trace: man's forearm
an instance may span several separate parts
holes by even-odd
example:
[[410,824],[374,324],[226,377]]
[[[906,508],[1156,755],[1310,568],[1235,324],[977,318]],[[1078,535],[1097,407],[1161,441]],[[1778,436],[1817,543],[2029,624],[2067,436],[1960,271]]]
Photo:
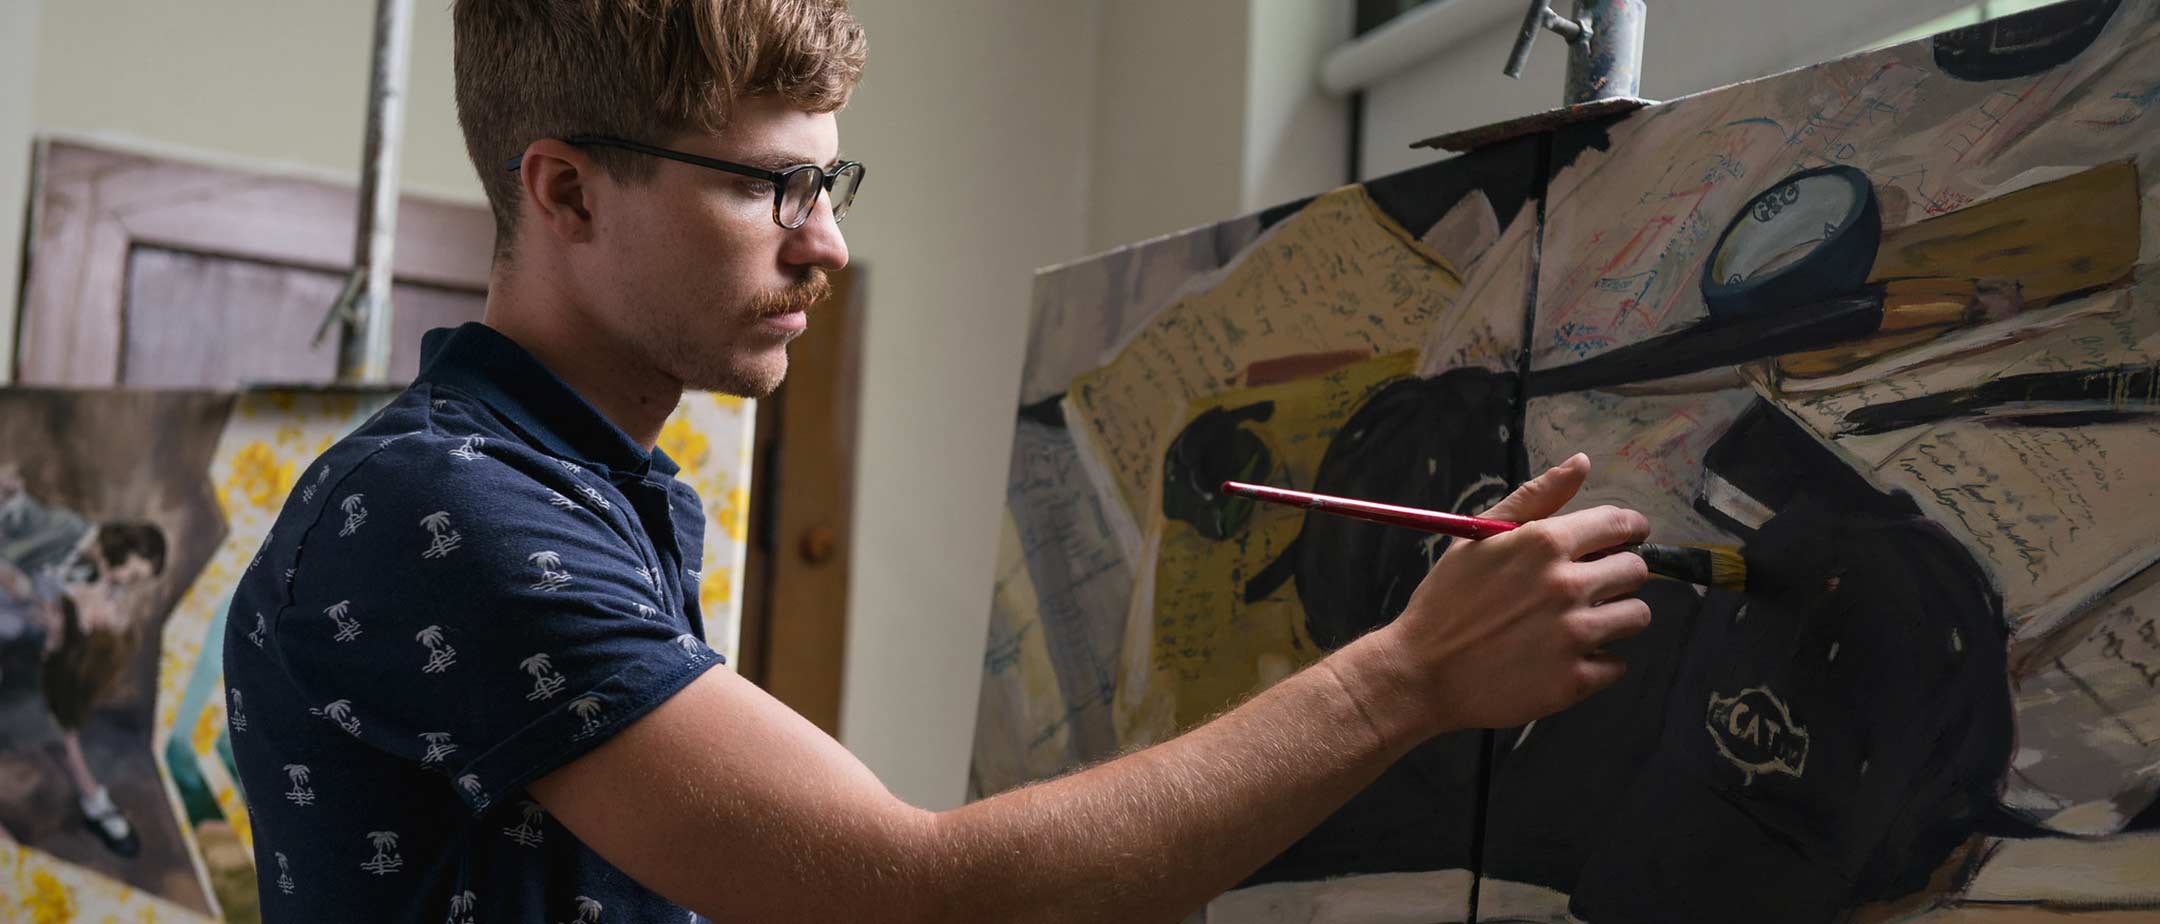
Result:
[[929,882],[965,884],[965,891],[941,897],[937,903],[989,921],[1174,921],[1245,877],[1324,819],[1427,735],[1409,717],[1414,710],[1383,709],[1394,681],[1379,639],[1370,637],[1285,680],[1235,709],[1172,740],[1063,777],[1012,791],[938,816],[939,846],[931,852],[946,869],[929,871]]

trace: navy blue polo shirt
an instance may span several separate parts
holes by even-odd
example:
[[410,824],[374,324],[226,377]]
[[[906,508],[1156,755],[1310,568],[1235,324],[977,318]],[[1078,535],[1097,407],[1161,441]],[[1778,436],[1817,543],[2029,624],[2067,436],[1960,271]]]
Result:
[[517,344],[482,324],[428,332],[417,382],[306,469],[235,592],[223,644],[229,697],[246,705],[231,726],[231,740],[250,814],[265,922],[583,922],[689,921],[689,916],[592,853],[529,797],[525,785],[588,751],[723,660],[702,638],[697,587],[704,529],[700,503],[663,452],[646,452]]

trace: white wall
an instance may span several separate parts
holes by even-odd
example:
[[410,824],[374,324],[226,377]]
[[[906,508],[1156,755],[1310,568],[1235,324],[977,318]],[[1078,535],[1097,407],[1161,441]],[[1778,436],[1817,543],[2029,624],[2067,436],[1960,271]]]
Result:
[[[1802,4],[1775,0],[1649,0],[1641,94],[1651,99],[1669,99],[1838,57],[1956,9],[1973,5],[1972,0],[1811,0]],[[1444,157],[1439,151],[1409,148],[1410,143],[1438,134],[1557,107],[1563,102],[1566,47],[1554,34],[1540,35],[1522,80],[1511,80],[1500,73],[1517,34],[1519,20],[1512,19],[1454,46],[1437,59],[1389,79],[1368,91],[1361,177],[1384,175]]]
[[1034,268],[1084,252],[1090,143],[1095,114],[1096,3],[1013,3],[1006,0],[855,0],[871,42],[866,75],[841,123],[843,149],[870,166],[869,178],[845,227],[854,258],[865,268],[867,335],[841,737],[897,794],[920,805],[942,809],[962,802],[987,626],[994,559]]

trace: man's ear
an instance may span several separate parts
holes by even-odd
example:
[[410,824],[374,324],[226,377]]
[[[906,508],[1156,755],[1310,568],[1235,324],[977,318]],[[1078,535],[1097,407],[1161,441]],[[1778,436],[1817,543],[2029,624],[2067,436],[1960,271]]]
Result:
[[566,244],[588,242],[593,232],[592,209],[593,181],[597,175],[596,166],[586,152],[558,140],[545,139],[533,142],[524,152],[519,173],[525,201],[524,219],[535,223]]

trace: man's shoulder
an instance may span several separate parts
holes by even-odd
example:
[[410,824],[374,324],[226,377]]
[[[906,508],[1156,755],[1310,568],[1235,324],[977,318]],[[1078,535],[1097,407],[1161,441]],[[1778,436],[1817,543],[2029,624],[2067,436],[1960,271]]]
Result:
[[482,404],[443,389],[418,386],[406,391],[362,425],[332,445],[301,476],[290,503],[316,509],[298,511],[318,529],[335,522],[339,533],[349,536],[365,528],[367,518],[385,515],[440,523],[446,517],[471,526],[526,524],[538,516],[613,506],[603,489],[606,479],[578,462],[556,456],[526,441]]
[[328,459],[343,450],[351,459],[352,476],[375,484],[509,482],[574,489],[580,480],[598,477],[580,463],[553,454],[525,439],[483,404],[441,386],[420,386],[410,390],[324,455]]

